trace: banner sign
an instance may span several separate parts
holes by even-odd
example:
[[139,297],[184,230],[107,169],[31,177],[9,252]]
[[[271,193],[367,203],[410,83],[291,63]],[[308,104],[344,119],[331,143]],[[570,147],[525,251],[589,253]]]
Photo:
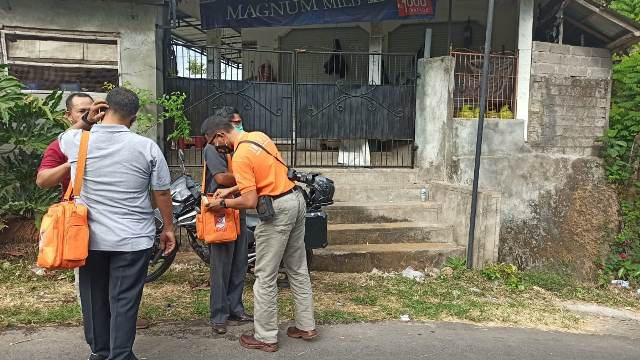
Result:
[[201,0],[200,4],[202,28],[206,29],[223,28],[281,27],[323,24],[333,24],[349,22],[377,22],[391,20],[430,19],[434,16],[435,0]]
[[397,0],[397,6],[400,17],[414,16],[419,15],[433,15],[434,11],[432,2],[429,0]]

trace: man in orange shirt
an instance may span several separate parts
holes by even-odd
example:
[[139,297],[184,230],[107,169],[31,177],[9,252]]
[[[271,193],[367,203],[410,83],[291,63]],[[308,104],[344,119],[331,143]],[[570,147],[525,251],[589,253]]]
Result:
[[[240,339],[241,345],[247,348],[271,352],[278,351],[277,337],[278,331],[277,308],[277,277],[280,264],[284,262],[295,304],[295,315],[296,325],[286,330],[289,337],[310,340],[318,335],[315,326],[311,285],[307,265],[304,239],[306,204],[303,196],[292,181],[287,178],[287,169],[276,146],[268,136],[260,132],[239,132],[225,118],[212,118],[209,127],[213,133],[212,143],[219,153],[233,153],[233,173],[237,183],[235,187],[227,189],[219,189],[216,193],[218,200],[210,206],[212,211],[219,211],[224,208],[245,209],[256,208],[259,199],[272,202],[275,214],[269,219],[262,219],[256,228],[255,234],[256,244],[256,257],[254,293],[254,334],[243,334]],[[228,197],[240,191],[240,196],[236,198]]]

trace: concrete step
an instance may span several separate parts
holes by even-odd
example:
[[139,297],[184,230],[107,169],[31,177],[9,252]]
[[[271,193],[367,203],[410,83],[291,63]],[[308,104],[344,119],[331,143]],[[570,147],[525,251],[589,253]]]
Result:
[[462,247],[446,243],[406,243],[404,244],[380,244],[358,245],[331,245],[324,249],[318,249],[314,250],[312,269],[316,271],[345,272],[371,272],[374,268],[385,271],[400,271],[409,266],[419,270],[423,270],[428,267],[440,267],[449,256],[464,256],[466,249]]
[[387,202],[374,203],[370,202],[363,203],[361,202],[340,202],[326,208],[330,223],[335,224],[352,224],[415,221],[434,223],[438,221],[442,208],[441,204],[433,202],[408,201],[395,203]]
[[[420,191],[424,186],[416,184],[380,185],[347,185],[345,186],[337,184],[335,190],[334,199],[336,203],[341,202],[349,202],[347,203],[359,202],[363,204],[371,203],[390,202],[407,202],[420,201]],[[370,184],[373,182],[363,183]]]
[[378,244],[415,243],[433,243],[440,242],[444,243],[453,241],[453,227],[445,225],[438,225],[410,222],[396,222],[394,223],[366,224],[333,224],[328,226],[328,240],[330,245],[355,245]]

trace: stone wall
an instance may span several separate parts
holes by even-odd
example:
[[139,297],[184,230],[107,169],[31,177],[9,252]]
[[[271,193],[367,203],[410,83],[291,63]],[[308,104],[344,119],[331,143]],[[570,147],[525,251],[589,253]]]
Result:
[[596,141],[604,132],[608,125],[608,117],[611,87],[611,54],[605,49],[580,47],[538,42],[534,42],[533,48],[530,89],[529,120],[527,129],[529,145],[539,151],[578,155],[582,156],[597,155],[600,149]]
[[[532,101],[539,101],[544,111],[531,115],[530,120],[538,116],[537,122],[529,123],[528,127],[545,125],[547,134],[562,132],[567,135],[548,136],[537,141],[525,141],[523,134],[527,124],[522,120],[485,119],[480,175],[480,190],[486,194],[496,194],[493,209],[497,209],[499,215],[494,217],[499,234],[499,260],[513,263],[523,268],[553,264],[564,265],[583,277],[591,277],[595,272],[594,260],[606,253],[606,247],[618,229],[619,218],[616,194],[606,181],[601,159],[593,155],[595,139],[604,132],[608,113],[603,114],[598,129],[591,128],[599,117],[590,116],[590,112],[599,104],[608,107],[610,80],[598,78],[602,73],[585,65],[577,67],[585,74],[582,78],[558,73],[538,62],[536,74],[532,75],[532,83],[539,81],[550,85],[546,88],[533,86]],[[449,57],[443,57],[419,62],[420,77],[417,94],[416,141],[418,148],[416,162],[423,177],[435,185],[443,183],[468,188],[472,181],[478,120],[452,119],[448,98],[453,99],[453,60]],[[450,198],[440,185],[433,187],[434,198],[441,196],[444,203],[450,202],[458,205],[448,209],[447,219],[456,219],[457,235],[463,242],[469,216],[468,197]],[[580,102],[586,92],[592,99],[583,104],[567,105],[554,104],[552,98]],[[606,95],[594,101],[598,87],[602,83],[606,84]],[[569,53],[588,50],[566,46],[561,50]],[[491,237],[482,240],[486,248],[491,249]],[[601,54],[601,50],[589,49],[589,54]],[[586,139],[582,146],[576,146],[577,139]],[[479,208],[480,216],[489,209],[485,206]],[[570,117],[563,117],[565,111],[574,112]],[[584,113],[578,113],[581,107],[585,108]],[[597,78],[588,78],[590,73]]]

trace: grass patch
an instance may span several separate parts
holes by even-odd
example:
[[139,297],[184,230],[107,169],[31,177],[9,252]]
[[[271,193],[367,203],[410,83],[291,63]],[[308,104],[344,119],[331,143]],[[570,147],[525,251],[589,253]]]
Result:
[[[566,273],[542,269],[515,273],[512,277],[489,280],[480,271],[468,271],[460,267],[452,276],[433,279],[420,283],[398,275],[386,276],[367,274],[312,273],[312,278],[317,322],[321,324],[338,324],[367,321],[394,320],[407,313],[412,320],[457,320],[560,329],[576,329],[582,327],[582,318],[559,305],[560,300],[573,300],[588,301],[611,306],[640,310],[640,301],[629,291],[611,288],[601,288],[594,285],[580,282]],[[0,263],[0,327],[30,325],[81,324],[81,317],[75,296],[72,271],[57,272],[47,276],[36,275],[31,270],[32,264],[18,261]],[[145,286],[140,312],[142,317],[153,322],[209,319],[209,269],[203,264],[197,263],[177,263],[159,280]],[[278,294],[280,320],[293,319],[295,307],[290,289],[281,289]],[[244,296],[247,312],[253,312],[252,276],[248,276]],[[515,278],[518,286],[508,283]]]
[[370,293],[367,293],[367,294],[355,296],[351,298],[352,302],[357,305],[369,306],[373,306],[378,304],[378,296],[375,295]]
[[334,309],[321,309],[316,311],[316,321],[320,324],[345,324],[357,322],[362,322],[367,320],[367,318],[359,314],[352,312]]
[[7,308],[3,308],[0,312],[0,324],[7,326],[34,325],[45,324],[78,324],[81,320],[80,306],[77,304],[63,304],[52,306],[45,308],[26,308],[18,306],[14,306]]

